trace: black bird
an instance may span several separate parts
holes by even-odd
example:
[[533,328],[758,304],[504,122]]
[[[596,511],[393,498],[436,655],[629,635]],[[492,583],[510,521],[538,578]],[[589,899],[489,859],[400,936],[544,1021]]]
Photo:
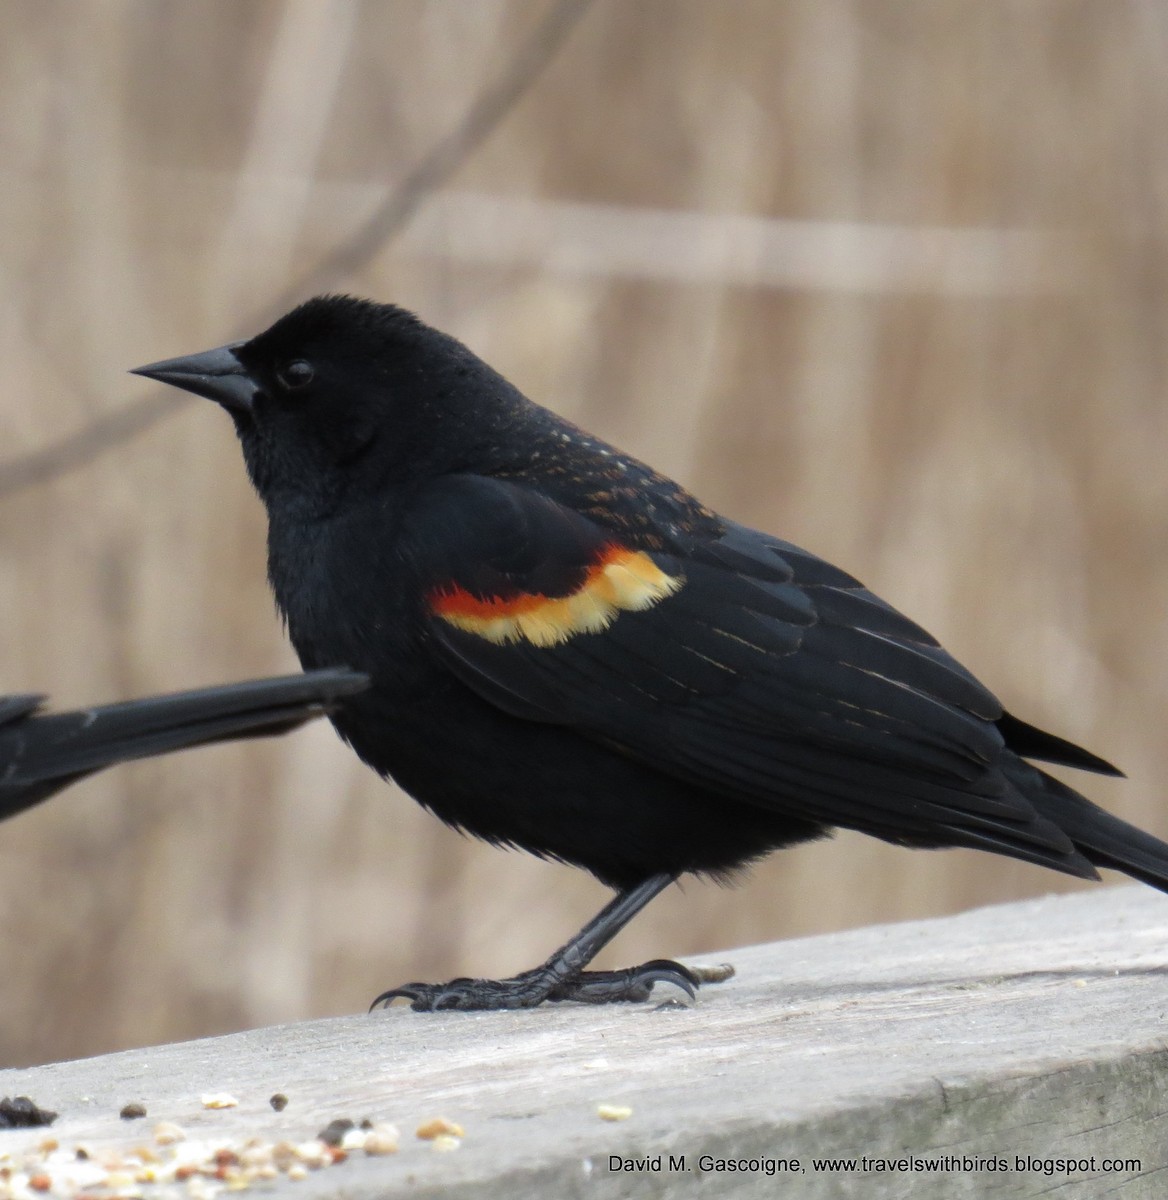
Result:
[[0,821],[32,807],[80,779],[119,762],[150,757],[208,743],[279,734],[332,711],[342,699],[368,686],[366,677],[345,669],[328,669],[293,676],[258,680],[124,702],[78,711],[50,714],[40,713],[43,696],[27,695],[0,696]]
[[269,579],[304,667],[349,662],[370,676],[373,686],[332,715],[335,726],[361,757],[445,822],[486,840],[583,867],[619,893],[600,914],[544,964],[511,980],[459,980],[394,988],[375,1003],[405,996],[415,1009],[525,1007],[547,1000],[643,1000],[659,980],[692,989],[700,979],[679,964],[659,960],[624,972],[584,972],[591,959],[644,905],[684,872],[722,876],[778,848],[847,827],[908,847],[976,847],[1091,879],[1107,866],[1168,891],[1168,846],[1100,809],[1026,758],[1118,775],[1103,759],[1015,718],[929,635],[841,570],[800,548],[717,514],[674,482],[532,402],[464,346],[395,306],[333,295],[307,301],[251,340],[139,368],[138,372],[219,402],[234,419],[249,474],[269,512]]

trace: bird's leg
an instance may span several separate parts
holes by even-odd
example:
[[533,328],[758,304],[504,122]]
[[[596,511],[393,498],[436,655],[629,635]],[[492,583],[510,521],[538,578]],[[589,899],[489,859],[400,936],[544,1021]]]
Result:
[[671,983],[693,996],[699,984],[727,977],[725,973],[697,973],[671,960],[656,960],[622,971],[586,972],[588,963],[637,913],[677,878],[670,873],[659,873],[619,893],[581,931],[540,966],[507,980],[459,978],[444,984],[412,983],[383,993],[373,1003],[372,1008],[399,998],[408,998],[414,1011],[506,1009],[532,1007],[546,1000],[572,1000],[591,1003],[647,1000],[655,982]]

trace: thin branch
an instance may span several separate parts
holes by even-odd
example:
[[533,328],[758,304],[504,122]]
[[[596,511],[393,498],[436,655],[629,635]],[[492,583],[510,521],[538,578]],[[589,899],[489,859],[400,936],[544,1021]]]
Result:
[[[584,15],[594,0],[558,0],[520,48],[500,79],[487,86],[454,129],[435,144],[358,230],[324,257],[245,326],[249,332],[264,325],[307,294],[325,290],[371,261],[404,227],[433,192],[449,180],[498,127],[539,78]],[[178,412],[192,399],[184,393],[161,391],[104,416],[41,449],[0,464],[0,498],[52,480],[84,466]]]
[[452,133],[441,139],[356,233],[329,254],[294,285],[285,290],[274,304],[273,318],[306,294],[314,294],[328,287],[335,279],[353,274],[367,263],[408,223],[429,196],[446,183],[497,128],[546,68],[594,0],[559,0],[513,58],[509,70],[493,85],[488,86]]
[[0,466],[0,498],[60,477],[74,470],[84,467],[107,451],[127,442],[186,407],[189,398],[178,392],[171,398],[160,392],[155,392],[102,417],[36,451],[15,458]]

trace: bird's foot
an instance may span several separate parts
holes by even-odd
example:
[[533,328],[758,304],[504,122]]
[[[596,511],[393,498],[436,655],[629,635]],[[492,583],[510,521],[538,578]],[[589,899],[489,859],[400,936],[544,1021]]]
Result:
[[691,969],[671,960],[660,959],[622,970],[585,972],[552,989],[547,996],[548,1000],[600,1004],[618,1002],[643,1002],[648,1000],[655,984],[662,983],[674,985],[693,999],[702,981]]
[[445,1010],[473,1011],[514,1009],[534,1007],[546,999],[556,981],[542,966],[509,979],[497,980],[463,977],[437,984],[413,982],[385,992],[377,997],[371,1007],[388,1006],[396,999],[408,999],[413,1011],[426,1012]]
[[646,1001],[657,983],[671,984],[693,998],[702,983],[720,982],[734,973],[731,967],[691,969],[670,960],[654,960],[640,966],[623,970],[583,972],[569,978],[545,965],[505,980],[459,978],[443,984],[411,983],[381,994],[370,1007],[387,1006],[395,999],[407,999],[414,1011],[426,1012],[444,1010],[501,1010],[533,1007],[545,1001],[571,1001],[593,1004]]

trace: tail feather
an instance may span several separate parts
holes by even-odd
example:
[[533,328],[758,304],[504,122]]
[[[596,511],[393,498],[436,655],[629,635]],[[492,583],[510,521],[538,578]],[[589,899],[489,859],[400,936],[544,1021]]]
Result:
[[1024,722],[1005,711],[996,723],[1007,747],[1023,758],[1030,758],[1116,777],[1123,777],[1123,772],[1107,761],[1071,742]]
[[1030,768],[1040,777],[1042,786],[1037,794],[1028,788],[1028,794],[1038,812],[1061,827],[1084,857],[1095,866],[1114,869],[1160,890],[1168,893],[1168,844],[1100,808],[1068,786],[1037,768]]
[[252,681],[64,713],[38,715],[39,696],[0,697],[0,819],[8,818],[37,804],[78,779],[115,763],[148,757],[208,743],[282,733],[331,710],[341,698],[368,686],[365,676],[340,668],[278,678]]

